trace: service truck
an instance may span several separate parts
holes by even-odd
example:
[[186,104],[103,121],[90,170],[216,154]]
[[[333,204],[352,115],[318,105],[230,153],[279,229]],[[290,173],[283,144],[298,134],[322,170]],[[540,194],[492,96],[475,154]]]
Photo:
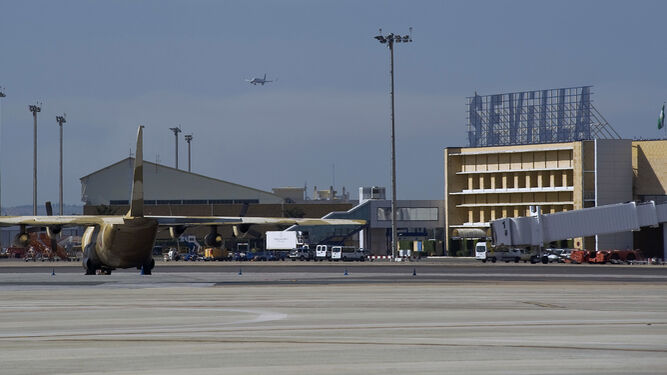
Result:
[[297,231],[266,231],[266,250],[289,250],[297,248]]
[[493,263],[497,261],[503,261],[508,262],[513,261],[517,263],[525,257],[522,251],[519,249],[504,247],[494,247],[489,243],[485,241],[478,241],[475,246],[475,259],[480,260],[485,263],[487,260]]
[[348,261],[365,261],[367,256],[366,252],[364,250],[349,246],[333,246],[331,249],[331,260],[337,261],[339,260]]

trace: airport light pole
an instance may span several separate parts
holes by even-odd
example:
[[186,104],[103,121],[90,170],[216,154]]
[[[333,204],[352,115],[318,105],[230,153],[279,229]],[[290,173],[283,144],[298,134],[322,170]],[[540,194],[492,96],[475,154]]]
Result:
[[175,136],[175,168],[178,169],[178,133],[182,132],[179,125],[178,127],[170,128],[171,132],[172,130]]
[[186,141],[188,145],[188,172],[191,172],[191,143],[193,136],[190,134],[184,136]]
[[[2,151],[1,142],[2,136],[1,138],[2,128],[2,109],[1,100],[0,103],[0,151]],[[4,88],[0,87],[0,99],[4,98],[7,96],[4,92]],[[0,215],[2,214],[1,207],[2,207],[1,202],[1,172],[0,175]],[[0,162],[1,164],[2,157],[0,157]]]
[[40,102],[35,105],[29,105],[29,111],[32,112],[34,121],[34,135],[33,139],[34,143],[33,161],[33,216],[37,216],[37,113],[41,111]]
[[60,144],[60,153],[59,174],[59,194],[60,204],[59,215],[63,216],[63,124],[66,123],[66,114],[63,114],[63,116],[56,116],[56,120],[59,124]]
[[404,36],[392,34],[382,35],[382,29],[379,30],[379,34],[375,37],[381,44],[385,44],[389,47],[390,53],[391,96],[391,179],[392,197],[391,204],[392,248],[392,259],[396,259],[397,241],[397,227],[396,223],[397,219],[396,176],[396,164],[395,141],[395,108],[394,85],[394,43],[405,43],[412,42],[411,33],[413,27],[409,27],[410,34]]

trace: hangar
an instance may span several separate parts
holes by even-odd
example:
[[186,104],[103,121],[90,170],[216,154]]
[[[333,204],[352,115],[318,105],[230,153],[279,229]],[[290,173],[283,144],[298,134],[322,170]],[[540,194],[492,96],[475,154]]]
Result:
[[[145,205],[150,206],[174,206],[196,204],[214,205],[219,204],[248,203],[278,204],[283,202],[282,198],[272,193],[214,178],[150,162],[144,160],[144,183]],[[86,206],[117,205],[129,205],[128,198],[131,192],[134,158],[129,157],[116,163],[80,178],[81,184],[81,197]]]

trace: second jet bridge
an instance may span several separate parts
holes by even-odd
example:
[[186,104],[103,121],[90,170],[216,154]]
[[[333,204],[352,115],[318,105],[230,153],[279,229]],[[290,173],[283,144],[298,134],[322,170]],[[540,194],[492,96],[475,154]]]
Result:
[[662,224],[664,229],[667,218],[667,204],[656,205],[653,201],[641,203],[630,202],[621,204],[615,204],[557,213],[540,215],[539,211],[535,216],[497,219],[491,222],[494,244],[508,246],[539,246],[554,241],[573,238],[632,231],[636,231],[643,227],[655,227]]

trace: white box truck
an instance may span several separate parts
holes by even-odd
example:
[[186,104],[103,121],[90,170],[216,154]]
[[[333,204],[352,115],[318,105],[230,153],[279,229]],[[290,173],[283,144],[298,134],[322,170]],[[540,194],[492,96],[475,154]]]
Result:
[[266,231],[266,250],[289,250],[297,248],[297,231]]

